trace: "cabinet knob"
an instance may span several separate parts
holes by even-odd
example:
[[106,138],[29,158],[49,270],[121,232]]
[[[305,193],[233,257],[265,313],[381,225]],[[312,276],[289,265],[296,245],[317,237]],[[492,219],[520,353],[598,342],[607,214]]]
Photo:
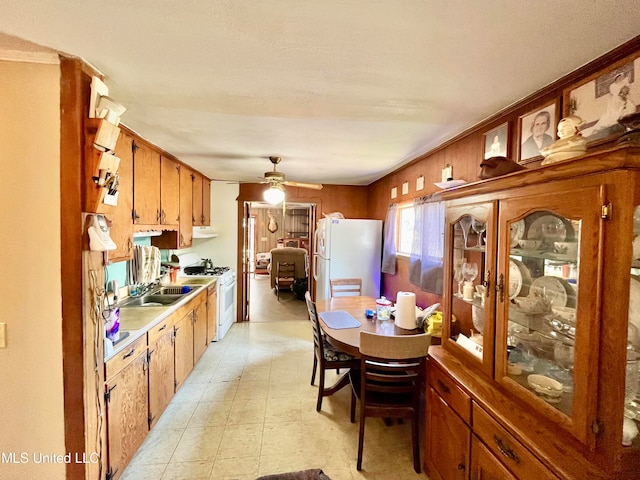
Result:
[[466,465],[464,463],[460,463],[457,465],[457,469],[460,471],[465,471],[466,469]]

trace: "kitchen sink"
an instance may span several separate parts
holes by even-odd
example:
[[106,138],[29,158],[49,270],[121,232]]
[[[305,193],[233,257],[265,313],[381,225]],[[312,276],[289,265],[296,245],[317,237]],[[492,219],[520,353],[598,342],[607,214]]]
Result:
[[152,292],[153,295],[183,295],[192,293],[192,292],[197,289],[201,286],[195,286],[180,285],[176,286],[165,286],[161,287],[156,291]]
[[182,299],[187,294],[160,294],[154,293],[132,298],[122,303],[121,307],[139,307],[162,306],[172,305]]

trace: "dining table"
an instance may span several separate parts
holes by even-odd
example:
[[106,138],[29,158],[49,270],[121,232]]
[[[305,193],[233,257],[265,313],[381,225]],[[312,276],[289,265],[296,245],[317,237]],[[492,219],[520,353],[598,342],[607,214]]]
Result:
[[[376,298],[368,296],[337,296],[316,301],[316,309],[320,326],[325,335],[326,340],[335,348],[356,357],[360,357],[360,332],[363,331],[392,336],[397,335],[413,335],[424,332],[420,329],[407,330],[396,326],[393,319],[381,321],[375,317],[367,318],[366,310],[376,311]],[[361,325],[348,328],[330,328],[322,318],[324,312],[347,312]],[[332,395],[349,384],[348,370],[332,386],[325,389],[326,395]]]
[[[417,329],[407,330],[396,326],[393,319],[380,321],[375,316],[367,319],[366,310],[376,311],[376,298],[368,296],[337,296],[316,301],[316,307],[320,325],[329,343],[339,350],[359,358],[360,332],[363,331],[392,336],[397,335],[411,335],[423,332]],[[323,312],[347,312],[361,324],[351,328],[330,328],[321,317]]]

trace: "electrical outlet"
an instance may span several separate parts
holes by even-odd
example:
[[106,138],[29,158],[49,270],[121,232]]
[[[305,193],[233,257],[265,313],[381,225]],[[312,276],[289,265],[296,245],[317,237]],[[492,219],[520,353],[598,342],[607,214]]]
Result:
[[0,348],[6,348],[6,323],[0,323]]

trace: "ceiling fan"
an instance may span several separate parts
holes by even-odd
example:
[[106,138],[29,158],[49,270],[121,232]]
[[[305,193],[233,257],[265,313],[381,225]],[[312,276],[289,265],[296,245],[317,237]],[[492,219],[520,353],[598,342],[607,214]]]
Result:
[[301,182],[287,181],[285,175],[281,172],[277,171],[277,165],[282,161],[281,157],[274,156],[270,156],[269,159],[273,165],[273,171],[265,172],[262,183],[267,183],[271,186],[264,192],[264,200],[272,204],[278,204],[284,200],[284,186],[289,186],[319,190],[324,187],[320,184],[307,183]]

